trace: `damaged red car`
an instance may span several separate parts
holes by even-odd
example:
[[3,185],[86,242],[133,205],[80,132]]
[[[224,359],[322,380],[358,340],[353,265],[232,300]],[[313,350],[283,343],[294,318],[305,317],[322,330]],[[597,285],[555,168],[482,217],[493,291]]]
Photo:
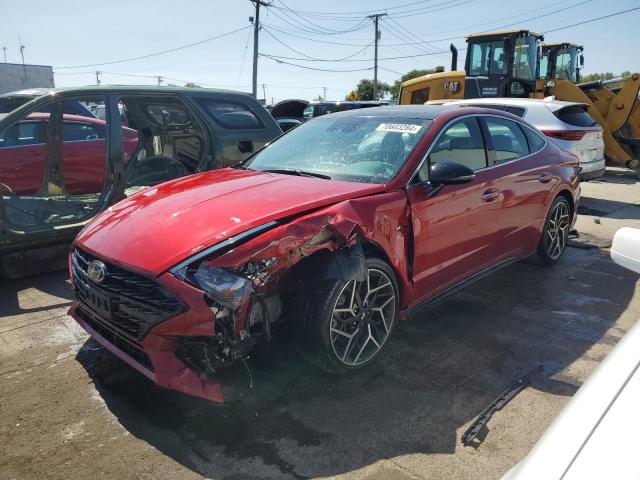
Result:
[[258,343],[270,341],[279,331],[290,330],[301,353],[313,363],[334,373],[361,369],[381,356],[398,321],[413,311],[515,261],[533,256],[541,264],[554,264],[562,254],[575,218],[579,194],[577,158],[560,150],[526,122],[508,113],[465,107],[425,105],[358,110],[323,116],[290,131],[235,167],[180,178],[136,193],[97,216],[76,238],[70,253],[71,279],[77,297],[69,312],[98,342],[159,385],[222,403],[223,387],[217,379],[220,370],[244,358]]

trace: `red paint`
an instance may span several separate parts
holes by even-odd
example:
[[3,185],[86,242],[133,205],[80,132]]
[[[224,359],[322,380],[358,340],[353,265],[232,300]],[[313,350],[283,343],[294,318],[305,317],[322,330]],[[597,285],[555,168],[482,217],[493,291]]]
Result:
[[[15,193],[23,195],[34,194],[40,189],[45,175],[47,148],[46,131],[49,119],[49,113],[33,113],[18,123],[33,126],[36,137],[32,140],[21,140],[17,132],[11,132],[12,126],[5,130],[5,144],[0,150],[0,180]],[[103,188],[106,153],[106,140],[102,138],[85,140],[63,141],[62,148],[65,187],[70,194],[100,193]],[[126,159],[130,158],[138,144],[138,131],[122,126],[123,138]],[[62,121],[66,124],[81,123],[93,125],[105,131],[106,123],[102,120],[82,116],[65,114]],[[6,145],[8,137],[13,145]]]
[[385,191],[384,185],[372,185],[249,171],[228,168],[198,174],[171,181],[135,194],[98,215],[78,236],[77,240],[86,250],[114,263],[124,265],[133,270],[156,276],[193,254],[224,239],[270,221],[333,204],[342,200]]
[[[155,326],[142,342],[156,369],[154,380],[160,385],[211,399],[221,390],[215,379],[202,380],[181,364],[173,354],[176,337],[214,335],[214,316],[204,301],[203,292],[178,280],[166,270],[191,255],[226,238],[273,220],[281,220],[282,224],[212,260],[211,264],[220,267],[235,267],[250,261],[276,258],[269,282],[257,288],[267,291],[279,288],[277,280],[302,258],[323,249],[332,251],[360,240],[381,249],[396,273],[401,292],[401,314],[452,285],[501,261],[529,256],[537,246],[550,203],[562,191],[568,192],[577,204],[579,195],[577,159],[554,146],[550,141],[542,151],[522,159],[477,172],[476,179],[469,184],[444,186],[434,197],[428,197],[424,185],[406,186],[437,134],[448,121],[462,114],[485,113],[514,118],[491,110],[455,108],[441,112],[398,176],[387,185],[371,185],[230,169],[204,173],[172,181],[132,196],[99,215],[77,236],[77,245],[104,260],[148,276],[155,277],[189,307],[185,312]],[[246,328],[245,318],[237,318],[236,331]],[[328,229],[332,235],[316,242],[318,233]]]

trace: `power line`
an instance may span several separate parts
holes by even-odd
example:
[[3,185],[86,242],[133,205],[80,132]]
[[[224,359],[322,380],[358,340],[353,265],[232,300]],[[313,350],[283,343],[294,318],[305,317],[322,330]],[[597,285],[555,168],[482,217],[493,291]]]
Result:
[[[281,12],[286,16],[294,21],[296,20],[286,13],[287,11],[292,13],[298,17],[303,21],[309,24],[313,28],[314,28],[320,31],[317,33],[323,33],[322,30],[326,32],[331,32],[334,34],[344,33],[345,31],[341,31],[333,29],[328,28],[317,24],[305,18],[304,16],[297,13],[286,5],[286,4],[283,0],[279,0],[282,5],[287,9]],[[362,24],[362,18],[360,18],[360,21],[351,28],[356,28]]]
[[[272,29],[277,31],[282,34],[320,43],[351,46],[363,46],[363,44],[337,42],[333,42],[306,37],[282,30],[269,24]],[[459,39],[463,35],[455,35],[455,36],[426,40],[417,37],[420,41],[389,44],[384,44],[391,47],[398,46],[418,45]],[[583,0],[583,1],[558,9],[533,17],[528,18],[527,21],[534,20],[565,11],[569,9],[577,7],[593,1],[594,0]],[[505,24],[490,28],[495,29],[504,28],[522,23],[522,21]],[[468,31],[476,26],[492,24],[496,21],[467,26]],[[503,18],[499,20],[504,20],[526,14],[532,11],[528,11],[519,14]],[[561,4],[564,2],[559,2],[555,4]],[[536,8],[534,11],[540,10]]]
[[[353,21],[361,18],[363,14],[370,14],[377,10],[366,11],[362,11],[357,14],[356,13],[343,15],[337,14],[324,14],[321,12],[307,12],[300,10],[292,10],[299,15],[303,15],[308,17],[325,20],[344,21]],[[410,9],[392,13],[395,15],[414,15],[433,12],[431,11],[439,11],[433,8],[438,6],[452,3],[459,0],[445,0],[443,2],[427,6],[414,9]],[[431,2],[436,0],[424,0],[406,4],[405,7],[420,4]],[[385,12],[389,10],[404,8],[404,7],[390,7],[383,9]],[[470,0],[462,3],[468,3],[474,0]]]
[[293,66],[304,69],[316,71],[330,72],[339,73],[344,73],[357,72],[368,71],[374,69],[371,67],[360,69],[350,69],[346,70],[330,69],[325,69],[306,66],[293,63],[282,60],[279,59],[267,54],[259,54],[264,57],[272,60],[280,64],[284,64]]
[[[580,2],[570,5],[569,6],[552,11],[533,17],[528,18],[527,21],[535,20],[559,13],[594,1],[595,0],[585,0]],[[499,29],[517,25],[523,22],[520,21],[501,25],[497,27],[491,27],[494,29]]]
[[[397,22],[390,17],[388,17],[388,20],[396,24],[403,29],[409,33],[405,33],[391,23],[385,22],[386,25],[392,35],[402,41],[407,41],[411,42],[414,40],[419,38],[417,37],[407,29],[403,27]],[[439,49],[433,47],[431,43],[429,43],[423,46],[422,44],[416,45],[410,45],[422,53],[438,51]],[[444,56],[442,54],[438,54],[439,58]]]
[[[299,13],[321,15],[348,15],[365,14],[369,14],[375,10],[356,11],[348,12],[314,12],[312,11],[294,10]],[[430,2],[435,0],[420,0],[396,6],[389,7],[384,10],[392,10],[406,7]],[[274,8],[279,8],[278,6]]]
[[296,29],[304,32],[319,35],[329,36],[330,35],[339,35],[353,32],[361,30],[367,26],[365,20],[363,19],[351,28],[339,31],[329,32],[324,32],[309,28],[289,16],[284,17],[272,10],[271,13],[284,22]]
[[82,68],[106,65],[128,62],[157,56],[181,50],[202,44],[221,38],[225,37],[246,29],[251,28],[247,26],[226,33],[205,39],[200,41],[194,42],[174,48],[141,56],[118,60],[99,63],[80,65],[56,67],[58,69],[65,69]]
[[[319,59],[310,59],[298,57],[291,57],[265,53],[261,53],[260,55],[269,57],[273,59],[279,59],[300,61],[319,62],[334,62],[337,60]],[[449,50],[441,50],[443,51],[429,52],[411,55],[406,55],[391,57],[387,57],[379,58],[379,60],[393,60],[429,56],[449,53]],[[352,59],[348,60],[343,60],[349,62],[370,62],[372,59]],[[457,50],[461,51],[465,50],[465,48],[460,48]]]
[[279,43],[284,46],[288,49],[306,58],[283,57],[285,56],[280,57],[276,55],[271,55],[276,57],[295,60],[320,61],[332,62],[343,61],[347,60],[356,56],[365,51],[369,47],[373,44],[373,41],[366,45],[362,48],[353,54],[344,57],[333,59],[324,59],[310,56],[290,46],[276,37],[276,36],[271,33],[268,28],[264,28],[265,32],[266,33]]
[[585,24],[604,19],[612,17],[633,11],[640,10],[640,6],[633,8],[594,18],[573,24],[555,28],[550,30],[545,31],[542,33],[548,33],[569,28]]
[[251,31],[248,32],[248,33],[246,42],[241,61],[240,68],[237,79],[236,84],[236,88],[240,81],[242,74],[249,43],[249,41],[251,37]]

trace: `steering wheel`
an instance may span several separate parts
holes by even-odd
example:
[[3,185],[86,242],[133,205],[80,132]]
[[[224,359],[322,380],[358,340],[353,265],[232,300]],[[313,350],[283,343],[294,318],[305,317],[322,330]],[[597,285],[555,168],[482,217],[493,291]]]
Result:
[[139,162],[135,165],[127,179],[126,186],[150,186],[187,175],[190,173],[183,163],[173,158],[160,155],[153,156]]

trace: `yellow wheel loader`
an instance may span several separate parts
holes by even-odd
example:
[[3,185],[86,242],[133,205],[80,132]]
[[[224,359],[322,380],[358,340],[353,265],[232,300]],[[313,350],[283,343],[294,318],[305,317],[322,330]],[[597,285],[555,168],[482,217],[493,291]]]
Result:
[[542,44],[543,35],[524,29],[477,34],[466,36],[467,52],[464,70],[457,70],[457,50],[451,44],[452,58],[451,71],[430,74],[404,82],[401,86],[399,104],[418,104],[436,100],[455,100],[486,97],[507,97],[542,98],[553,96],[559,100],[579,102],[588,105],[589,114],[603,127],[605,144],[605,156],[611,161],[640,172],[640,102],[638,95],[640,88],[640,77],[637,73],[621,79],[578,84],[584,61],[582,46],[570,43]]
[[605,155],[611,161],[635,170],[640,170],[640,101],[638,97],[640,90],[640,77],[637,73],[624,78],[580,83],[580,71],[584,66],[583,46],[564,42],[560,43],[542,44],[539,65],[539,71],[534,98],[553,96],[559,100],[579,102],[589,105],[588,112],[604,129]]

